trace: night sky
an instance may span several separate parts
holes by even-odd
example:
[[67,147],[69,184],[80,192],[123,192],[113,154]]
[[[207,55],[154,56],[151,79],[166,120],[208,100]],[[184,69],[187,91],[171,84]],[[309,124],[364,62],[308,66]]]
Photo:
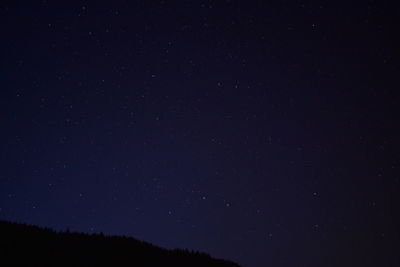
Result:
[[215,257],[233,260],[245,266],[399,266],[400,184],[399,126],[400,84],[400,3],[393,1],[221,1],[9,1],[0,2],[0,219],[49,227],[58,230],[127,235],[168,248],[186,248],[206,252]]

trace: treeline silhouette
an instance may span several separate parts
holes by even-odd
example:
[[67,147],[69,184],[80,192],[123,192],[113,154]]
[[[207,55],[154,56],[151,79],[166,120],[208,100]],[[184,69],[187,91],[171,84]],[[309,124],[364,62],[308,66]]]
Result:
[[180,249],[169,250],[155,246],[149,243],[140,241],[133,238],[122,236],[106,236],[102,234],[93,234],[75,233],[67,231],[61,232],[57,232],[47,228],[41,228],[36,226],[0,221],[0,266],[17,265],[44,266],[42,265],[65,266],[89,265],[132,266],[211,266],[236,267],[240,265],[224,260],[211,258],[208,254]]

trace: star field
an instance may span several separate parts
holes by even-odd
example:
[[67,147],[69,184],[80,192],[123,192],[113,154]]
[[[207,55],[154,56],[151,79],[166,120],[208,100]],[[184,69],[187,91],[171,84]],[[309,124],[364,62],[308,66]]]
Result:
[[185,248],[203,251],[217,257],[233,260],[245,266],[397,266],[399,207],[398,103],[399,99],[399,4],[379,1],[357,1],[349,3],[286,1],[276,3],[237,1],[127,1],[99,2],[3,1],[0,5],[0,83],[0,219],[76,231],[127,235],[168,248]]

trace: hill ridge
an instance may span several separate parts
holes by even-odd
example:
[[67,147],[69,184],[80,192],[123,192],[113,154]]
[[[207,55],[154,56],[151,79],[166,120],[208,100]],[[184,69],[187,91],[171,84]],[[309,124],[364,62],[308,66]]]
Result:
[[46,265],[62,265],[79,264],[102,265],[107,264],[111,265],[140,266],[207,266],[236,267],[240,265],[227,260],[213,258],[208,254],[196,251],[190,251],[186,249],[176,249],[170,250],[128,236],[108,235],[101,233],[88,234],[84,233],[65,231],[58,231],[45,227],[5,221],[0,221],[0,265],[13,264]]

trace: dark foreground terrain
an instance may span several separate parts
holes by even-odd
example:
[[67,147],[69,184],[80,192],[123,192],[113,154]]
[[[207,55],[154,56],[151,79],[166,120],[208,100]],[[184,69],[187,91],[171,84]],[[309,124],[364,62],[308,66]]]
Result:
[[24,264],[32,266],[46,265],[61,266],[91,265],[130,266],[235,266],[240,266],[232,262],[212,258],[207,254],[177,249],[173,250],[169,250],[157,247],[149,243],[139,241],[133,238],[118,236],[105,236],[101,234],[88,235],[88,234],[64,232],[57,232],[39,227],[0,221],[0,266],[4,266],[12,264]]

